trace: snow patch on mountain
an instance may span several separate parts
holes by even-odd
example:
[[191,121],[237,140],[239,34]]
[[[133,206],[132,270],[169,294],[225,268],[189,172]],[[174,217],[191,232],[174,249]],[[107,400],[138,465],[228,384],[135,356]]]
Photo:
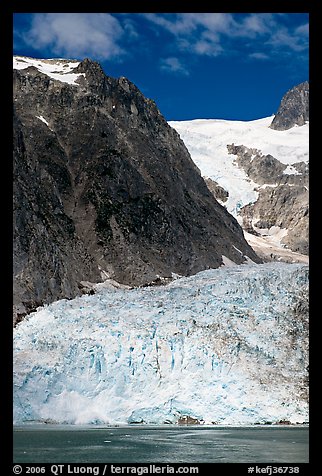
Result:
[[300,172],[297,171],[294,166],[290,165],[288,165],[286,169],[283,172],[284,174],[289,175],[300,175]]
[[29,421],[52,421],[77,424],[94,423],[149,423],[153,424],[176,423],[181,418],[189,416],[205,423],[234,424],[251,424],[288,420],[293,423],[308,421],[307,388],[308,331],[307,312],[308,267],[300,264],[271,263],[262,265],[249,264],[204,271],[190,277],[182,277],[165,286],[138,288],[134,289],[102,288],[94,295],[87,295],[71,300],[62,300],[38,309],[17,326],[14,331],[14,421],[19,424]]
[[[264,155],[269,154],[284,164],[289,165],[299,162],[309,162],[309,123],[300,127],[296,126],[288,130],[282,131],[276,131],[269,127],[274,116],[264,118],[252,121],[235,121],[215,119],[199,119],[188,121],[169,121],[170,125],[177,130],[188,149],[193,160],[199,168],[203,177],[208,177],[215,181],[229,192],[229,196],[225,205],[230,213],[238,219],[238,212],[244,205],[255,202],[259,195],[254,189],[259,185],[249,179],[243,169],[239,168],[235,161],[235,156],[228,153],[227,144],[243,145],[249,148],[256,148]],[[289,167],[286,173],[293,173]]]
[[80,76],[84,76],[84,73],[75,73],[71,72],[81,63],[79,61],[73,60],[67,60],[55,58],[53,59],[38,59],[21,56],[13,56],[13,68],[18,70],[27,68],[32,66],[38,69],[41,73],[45,74],[51,78],[59,81],[74,85],[78,85],[77,81]]

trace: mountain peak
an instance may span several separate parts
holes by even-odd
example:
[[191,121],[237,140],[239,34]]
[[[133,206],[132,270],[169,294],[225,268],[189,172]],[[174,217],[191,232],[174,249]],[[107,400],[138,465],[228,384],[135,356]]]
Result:
[[33,58],[22,56],[13,56],[13,70],[26,70],[30,71],[30,67],[54,80],[70,84],[77,85],[76,80],[83,74],[75,71],[80,63],[80,60],[64,59],[59,58],[43,59]]
[[223,264],[223,256],[238,264],[248,260],[261,261],[245,240],[239,223],[215,199],[207,187],[184,144],[175,130],[170,127],[153,101],[148,99],[127,78],[116,79],[105,75],[100,65],[88,58],[82,61],[54,59],[15,58],[14,105],[15,234],[14,281],[15,304],[22,304],[27,309],[65,297],[75,297],[79,292],[79,284],[83,281],[100,282],[103,274],[123,284],[140,285],[153,281],[157,276],[190,275],[209,267],[216,268]]
[[96,75],[105,75],[105,74],[99,62],[96,61],[89,58],[85,58],[80,62],[79,63],[75,69],[75,72],[95,74]]
[[305,81],[289,90],[283,97],[278,110],[270,126],[272,129],[279,130],[286,130],[291,128],[296,125],[301,126],[305,124],[309,119],[309,82]]

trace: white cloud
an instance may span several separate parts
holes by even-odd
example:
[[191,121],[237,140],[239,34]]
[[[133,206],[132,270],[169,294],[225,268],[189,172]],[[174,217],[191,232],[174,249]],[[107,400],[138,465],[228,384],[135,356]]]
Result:
[[309,23],[305,23],[305,24],[298,26],[295,30],[295,34],[298,35],[302,36],[307,37],[309,33]]
[[254,14],[250,14],[243,19],[237,26],[238,35],[246,37],[253,37],[260,36],[268,34],[269,35],[274,31],[277,25],[273,14],[269,13],[258,13]]
[[179,60],[178,58],[174,57],[170,57],[162,59],[161,60],[160,62],[161,66],[161,70],[182,75],[189,75],[188,71],[185,67]]
[[191,13],[187,14],[181,14],[182,16],[187,15],[191,15],[190,21],[195,24],[196,28],[198,27],[202,29],[207,32],[215,33],[220,34],[227,34],[235,27],[236,23],[232,15],[228,13]]
[[166,14],[149,13],[145,14],[142,14],[145,18],[154,24],[162,27],[177,37],[185,37],[193,35],[197,32],[202,32],[206,31],[214,33],[216,32],[223,33],[228,31],[235,23],[231,14],[223,13],[186,13]]
[[306,50],[308,46],[308,35],[303,33],[302,29],[298,27],[294,32],[284,27],[275,32],[267,41],[267,45],[268,44],[279,50],[283,50],[282,49],[296,52],[300,52]]
[[221,45],[217,42],[213,42],[205,39],[201,39],[201,40],[195,42],[192,46],[193,51],[198,54],[210,56],[217,56],[223,53],[223,49]]
[[185,35],[191,33],[195,30],[197,26],[194,20],[194,14],[187,13],[183,14],[164,14],[150,13],[142,14],[146,19],[156,25],[161,27],[175,35]]
[[249,58],[259,60],[267,60],[271,57],[265,53],[259,52],[249,53]]
[[[160,27],[172,34],[174,38],[173,47],[179,51],[191,52],[197,55],[217,56],[221,54],[228,54],[242,51],[255,59],[267,59],[275,55],[267,55],[267,48],[276,49],[276,52],[287,51],[302,51],[308,47],[308,24],[306,23],[295,28],[285,22],[290,17],[281,14],[269,13],[234,14],[228,13],[148,13],[143,15],[155,28]],[[253,40],[246,43],[242,40]]]
[[126,52],[117,44],[124,33],[124,31],[119,21],[111,15],[106,13],[38,13],[33,16],[31,27],[24,35],[24,42],[36,49],[40,50],[46,48],[50,48],[53,53],[66,57],[77,58],[81,58],[88,56],[98,59],[108,59],[123,56]]

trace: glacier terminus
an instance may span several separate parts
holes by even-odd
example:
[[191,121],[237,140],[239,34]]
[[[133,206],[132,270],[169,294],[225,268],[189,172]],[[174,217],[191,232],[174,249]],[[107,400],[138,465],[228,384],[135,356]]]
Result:
[[165,286],[140,287],[129,289],[101,287],[96,294],[61,300],[38,308],[14,328],[14,423],[19,424],[30,422],[43,422],[77,424],[165,424],[174,424],[189,420],[196,423],[246,425],[270,423],[308,423],[308,264],[276,263],[232,265],[206,270],[189,277],[179,277]]

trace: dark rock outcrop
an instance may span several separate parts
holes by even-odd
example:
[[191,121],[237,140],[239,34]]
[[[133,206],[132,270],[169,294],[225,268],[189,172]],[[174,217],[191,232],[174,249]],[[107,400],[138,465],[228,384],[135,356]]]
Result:
[[[256,234],[256,229],[269,229],[275,226],[287,230],[287,234],[281,240],[285,246],[295,252],[307,255],[309,254],[309,213],[308,192],[305,187],[298,185],[291,186],[286,184],[283,185],[268,187],[259,190],[259,197],[255,203],[249,204],[242,208],[241,212],[244,222],[244,228],[251,233]],[[253,225],[256,228],[254,233]]]
[[208,177],[204,177],[204,179],[210,192],[213,194],[216,199],[222,202],[226,202],[228,198],[229,194],[230,193],[221,186],[214,180]]
[[279,130],[286,130],[296,125],[300,126],[304,125],[306,121],[309,121],[309,83],[306,81],[289,90],[283,97],[278,110],[270,126],[272,129]]
[[79,285],[81,281],[98,282],[108,278],[130,285],[141,285],[154,280],[159,276],[171,276],[172,272],[187,276],[209,267],[216,268],[222,264],[222,254],[239,264],[247,256],[258,263],[258,258],[245,240],[241,228],[233,217],[212,196],[177,132],[169,126],[152,100],[145,98],[135,85],[125,78],[116,79],[106,76],[98,63],[85,59],[72,72],[82,74],[74,85],[51,78],[34,67],[14,71],[14,304],[18,315],[22,316],[39,305],[63,298],[72,298],[80,293]]
[[228,144],[227,147],[229,154],[236,155],[235,161],[245,172],[249,178],[259,185],[270,184],[284,184],[305,186],[308,187],[309,183],[309,165],[303,162],[296,162],[290,165],[284,164],[270,154],[264,154],[259,150],[255,148],[249,148],[243,145]]
[[[298,162],[288,166],[279,161],[271,155],[263,155],[258,149],[232,144],[227,146],[229,153],[236,155],[236,163],[244,169],[249,178],[258,184],[258,199],[253,203],[248,204],[241,209],[240,213],[243,218],[243,227],[248,233],[257,234],[255,227],[259,229],[269,229],[275,226],[287,230],[287,234],[283,239],[283,244],[293,251],[308,255],[309,251],[309,166],[303,162]],[[292,171],[287,173],[287,169]]]

